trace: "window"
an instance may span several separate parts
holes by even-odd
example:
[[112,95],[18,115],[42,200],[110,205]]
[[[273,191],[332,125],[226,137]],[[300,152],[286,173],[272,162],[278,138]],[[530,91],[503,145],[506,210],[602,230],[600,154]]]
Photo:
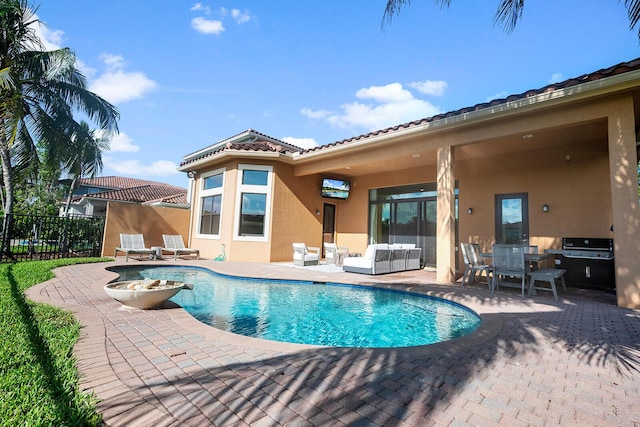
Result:
[[218,237],[220,234],[220,230],[222,206],[222,199],[224,175],[224,169],[220,169],[203,176],[202,183],[202,187],[200,195],[200,220],[198,232],[198,237]]
[[270,214],[272,167],[268,166],[250,165],[239,165],[239,172],[238,195],[237,208],[238,216],[236,224],[236,238],[243,240],[247,240],[264,241],[268,240],[268,226]]

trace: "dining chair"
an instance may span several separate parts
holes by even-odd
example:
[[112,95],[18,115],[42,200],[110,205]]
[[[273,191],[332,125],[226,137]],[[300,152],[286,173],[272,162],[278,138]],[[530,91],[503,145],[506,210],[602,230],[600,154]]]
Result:
[[490,290],[492,290],[492,278],[489,276],[493,269],[492,266],[485,262],[485,259],[482,257],[479,245],[472,243],[461,243],[461,248],[465,265],[465,270],[463,274],[462,283],[464,287],[465,284],[470,285],[475,280],[477,272],[484,272],[487,278],[487,283]]
[[[494,244],[492,252],[493,264],[493,281],[492,292],[499,289],[500,281],[500,276],[520,278],[522,283],[520,285],[523,298],[525,295],[525,285],[527,273],[524,257],[525,248],[521,245]],[[506,286],[508,284],[502,283]]]

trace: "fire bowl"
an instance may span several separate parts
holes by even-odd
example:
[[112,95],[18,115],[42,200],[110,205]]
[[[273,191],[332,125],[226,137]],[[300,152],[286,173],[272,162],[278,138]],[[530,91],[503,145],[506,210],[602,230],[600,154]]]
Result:
[[185,283],[179,282],[154,280],[144,279],[146,280],[116,282],[105,285],[103,290],[113,299],[128,307],[142,309],[148,309],[157,308],[161,306],[170,298],[175,295],[183,289]]

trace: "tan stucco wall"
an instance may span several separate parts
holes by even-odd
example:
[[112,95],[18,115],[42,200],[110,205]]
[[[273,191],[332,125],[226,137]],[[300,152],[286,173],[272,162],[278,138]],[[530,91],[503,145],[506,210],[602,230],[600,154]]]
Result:
[[[235,261],[269,262],[288,261],[292,259],[292,242],[303,242],[310,246],[322,246],[322,217],[323,201],[319,195],[321,176],[295,177],[290,165],[269,161],[242,160],[223,163],[212,166],[210,170],[225,168],[221,232],[219,239],[201,238],[196,236],[199,206],[195,201],[192,215],[191,246],[200,249],[202,257],[214,258],[221,253],[223,243],[227,259]],[[272,213],[269,227],[270,240],[266,242],[234,240],[234,229],[236,217],[236,191],[239,164],[251,164],[273,166]],[[200,176],[195,183],[193,200],[199,200]],[[320,210],[320,215],[316,215],[316,210]]]
[[[610,228],[612,223],[611,198],[606,140],[547,148],[543,151],[525,151],[477,160],[459,162],[456,169],[459,186],[459,232],[461,241],[480,243],[483,250],[490,251],[495,235],[495,194],[528,193],[530,236],[530,244],[538,245],[540,249],[561,248],[561,237],[588,237],[613,238]],[[549,205],[549,212],[542,212],[542,204]],[[467,208],[473,208],[473,214],[467,214]]]
[[103,256],[113,256],[115,248],[120,245],[120,233],[143,234],[146,247],[157,246],[163,246],[162,234],[178,234],[182,235],[186,245],[189,228],[189,209],[146,206],[128,203],[108,202],[102,253]]

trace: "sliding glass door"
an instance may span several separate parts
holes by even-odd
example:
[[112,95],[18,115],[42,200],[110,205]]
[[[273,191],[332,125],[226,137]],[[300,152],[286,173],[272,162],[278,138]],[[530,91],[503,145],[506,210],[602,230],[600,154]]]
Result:
[[437,219],[437,205],[435,183],[370,190],[370,204],[369,237],[370,243],[405,243],[414,244],[422,249],[422,264],[426,266],[435,267],[436,263]]

